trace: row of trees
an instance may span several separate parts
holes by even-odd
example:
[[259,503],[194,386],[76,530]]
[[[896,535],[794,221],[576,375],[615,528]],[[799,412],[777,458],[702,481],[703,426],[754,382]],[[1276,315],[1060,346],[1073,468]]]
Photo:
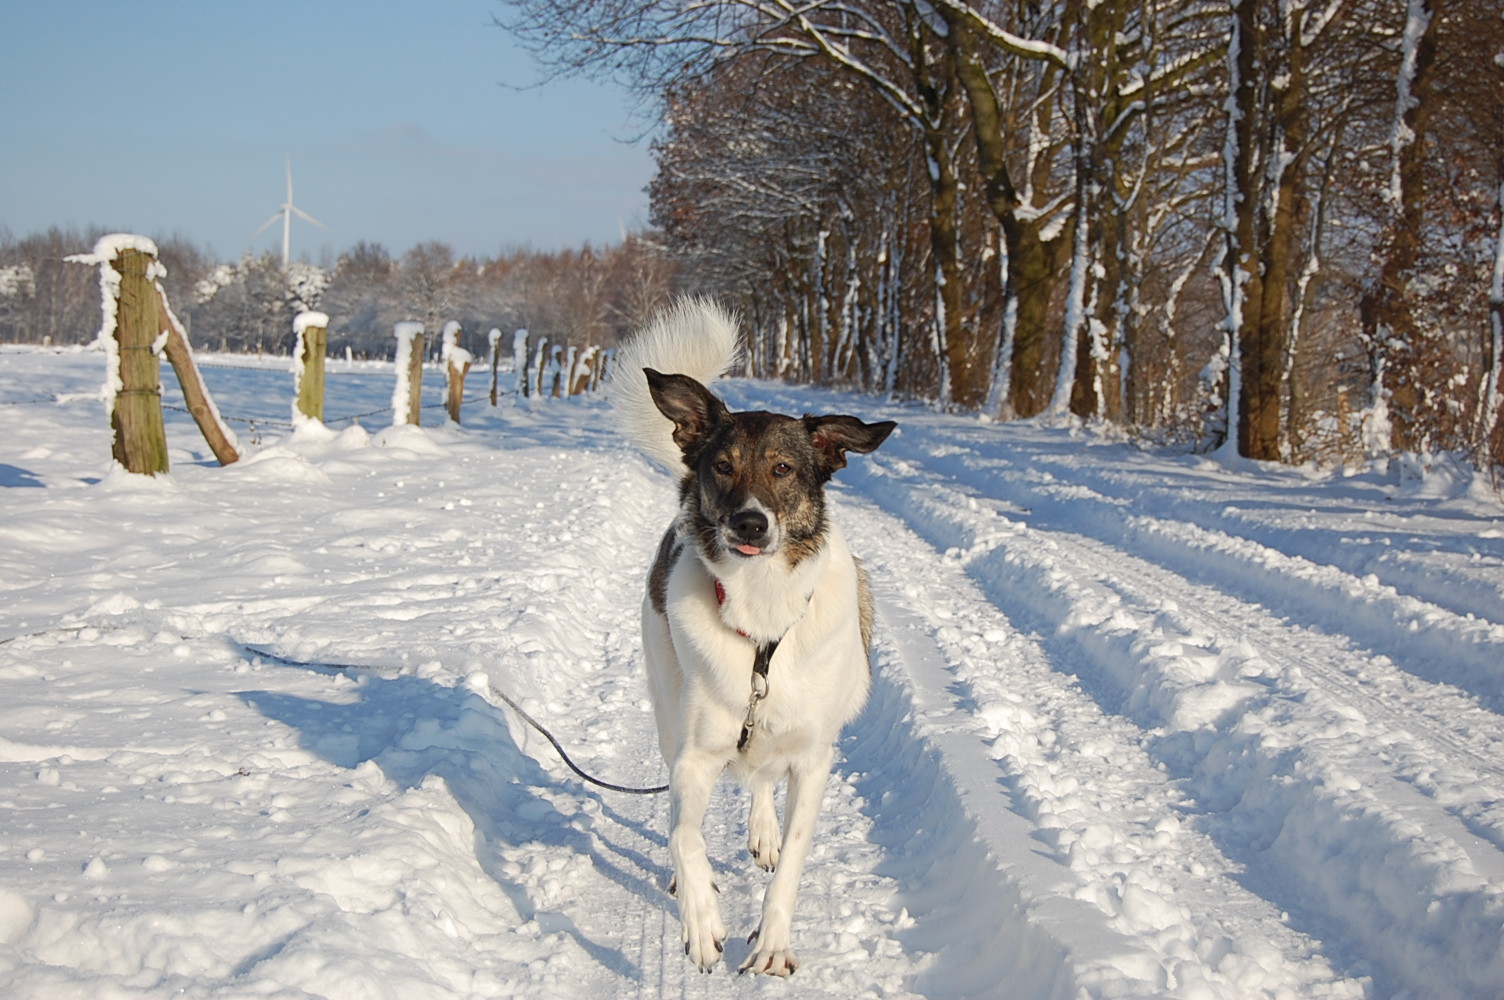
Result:
[[[329,351],[365,357],[392,357],[396,322],[421,320],[435,343],[445,322],[459,321],[472,353],[485,357],[489,328],[502,328],[510,351],[514,329],[527,329],[537,343],[610,348],[667,301],[673,290],[671,265],[645,241],[635,237],[609,248],[556,252],[516,251],[485,260],[458,256],[446,244],[428,241],[395,258],[379,244],[364,242],[322,266],[295,261],[285,269],[271,253],[223,265],[183,237],[155,238],[167,274],[163,284],[174,310],[199,346],[226,351],[289,353],[294,340],[292,318],[307,308],[330,315]],[[101,323],[96,270],[65,261],[66,256],[88,251],[103,231],[54,230],[17,239],[0,230],[0,342],[85,343],[93,339]]]
[[1483,461],[1504,462],[1499,385],[1504,317],[1504,14],[1496,0],[659,0],[512,0],[507,24],[555,71],[610,74],[661,102],[653,215],[691,284],[731,300],[750,321],[757,371],[919,395],[1001,416],[1084,417],[1236,447],[1248,457],[1289,460],[1405,450],[1465,449]]
[[[227,349],[286,350],[292,313],[311,305],[331,314],[331,349],[387,355],[395,321],[460,319],[469,335],[525,327],[554,343],[610,346],[679,286],[723,297],[746,317],[754,374],[854,385],[1007,418],[1074,415],[1283,461],[1446,449],[1504,462],[1499,381],[1504,333],[1504,19],[1496,0],[667,0],[512,0],[512,28],[559,71],[614,73],[656,100],[662,112],[652,204],[657,233],[603,250],[461,259],[442,243],[422,244],[398,258],[369,243],[321,265],[282,269],[270,255],[222,266],[182,239],[159,239],[170,297],[200,343]],[[61,259],[90,245],[95,234],[54,231],[17,240],[0,232],[0,340],[87,340],[98,322],[92,276]]]

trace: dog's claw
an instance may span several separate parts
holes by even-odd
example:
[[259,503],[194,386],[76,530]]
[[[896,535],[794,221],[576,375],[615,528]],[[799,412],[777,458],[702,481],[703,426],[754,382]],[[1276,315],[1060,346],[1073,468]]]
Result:
[[[781,977],[788,977],[796,971],[799,964],[794,952],[787,947],[780,948],[775,945],[768,945],[758,949],[757,943],[762,940],[760,925],[748,938],[748,944],[754,946],[754,950],[739,967],[738,972],[742,974],[767,975]],[[772,937],[776,939],[779,935],[775,931]]]
[[740,975],[751,973],[755,975],[762,974],[783,977],[790,977],[798,970],[798,961],[790,954],[771,953],[765,956],[754,954],[737,970]]

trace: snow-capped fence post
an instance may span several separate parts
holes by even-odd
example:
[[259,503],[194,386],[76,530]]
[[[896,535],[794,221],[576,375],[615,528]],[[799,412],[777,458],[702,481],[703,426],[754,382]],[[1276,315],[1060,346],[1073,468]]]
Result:
[[395,358],[396,380],[392,399],[393,425],[407,424],[416,426],[420,424],[422,367],[424,347],[424,327],[421,322],[405,321],[394,324],[394,329],[397,345]]
[[157,249],[152,240],[129,234],[101,236],[90,253],[68,256],[66,261],[99,267],[103,319],[98,338],[108,357],[105,395],[112,428],[112,452],[118,463],[130,471],[151,474],[168,471],[165,431],[162,415],[159,355],[166,355],[181,384],[184,402],[221,466],[238,461],[237,442],[206,391],[182,326],[171,309],[159,280],[166,271],[156,259]]
[[449,419],[456,424],[460,423],[460,412],[463,395],[464,380],[473,362],[473,354],[459,346],[458,340],[462,325],[455,321],[448,321],[442,329],[441,359],[444,365],[446,386],[446,407]]
[[564,350],[564,345],[554,344],[551,348],[546,374],[548,388],[545,393],[540,385],[540,396],[551,398],[558,398],[568,394],[564,390],[563,381],[565,370],[561,360]]
[[490,404],[494,409],[498,404],[498,385],[499,375],[501,331],[497,328],[492,328],[488,335],[491,358]]
[[528,355],[528,343],[529,333],[527,329],[520,328],[515,331],[513,337],[513,360],[516,379],[516,394],[520,397],[527,397],[531,395],[531,381],[529,376]]
[[162,327],[159,321],[155,283],[156,262],[154,246],[133,245],[116,248],[110,266],[118,276],[116,287],[116,313],[113,334],[115,371],[110,378],[115,387],[111,423],[114,434],[113,456],[129,472],[153,475],[168,471],[168,457],[161,403],[160,367],[154,347]]
[[540,337],[537,342],[531,375],[533,389],[532,394],[541,399],[546,398],[544,385],[547,363],[547,352],[548,338]]
[[595,392],[598,384],[599,359],[601,355],[600,347],[591,344],[581,351],[577,363],[573,369],[573,392],[582,394]]
[[571,396],[575,393],[576,358],[579,351],[575,346],[571,345],[567,347],[565,360],[561,368],[562,376],[561,382],[562,390],[559,394],[566,397]]
[[296,424],[302,418],[322,422],[324,403],[328,316],[322,312],[306,311],[299,314],[294,321],[296,340],[293,358],[295,382],[295,397],[294,420]]

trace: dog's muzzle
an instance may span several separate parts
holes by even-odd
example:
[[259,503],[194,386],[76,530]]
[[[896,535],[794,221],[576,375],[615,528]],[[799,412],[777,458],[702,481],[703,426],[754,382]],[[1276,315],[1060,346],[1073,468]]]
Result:
[[756,509],[744,509],[732,515],[727,522],[725,532],[728,543],[733,549],[743,555],[750,556],[761,554],[771,543],[770,523],[766,514]]

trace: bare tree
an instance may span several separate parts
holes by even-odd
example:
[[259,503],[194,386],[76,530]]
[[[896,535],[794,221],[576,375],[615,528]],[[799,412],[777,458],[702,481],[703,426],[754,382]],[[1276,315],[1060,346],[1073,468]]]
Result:
[[416,245],[402,256],[398,271],[398,280],[403,299],[411,313],[407,318],[421,319],[429,331],[436,333],[443,323],[453,319],[461,297],[462,271],[451,247],[440,241],[428,241]]

